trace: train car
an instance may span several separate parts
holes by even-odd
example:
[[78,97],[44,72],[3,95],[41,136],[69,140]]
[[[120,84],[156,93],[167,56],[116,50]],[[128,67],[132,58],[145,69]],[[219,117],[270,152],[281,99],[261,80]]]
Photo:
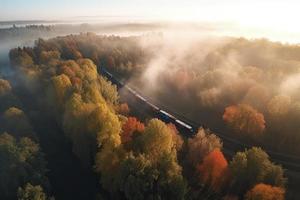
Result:
[[165,111],[161,109],[160,112],[161,113],[169,117],[170,118],[174,119],[175,120],[177,119],[172,115]]
[[105,71],[107,75],[111,78],[113,77],[111,73],[107,71]]
[[140,95],[136,93],[135,96],[140,100],[146,103],[147,101],[145,98]]
[[161,109],[158,111],[158,117],[162,119],[164,121],[168,123],[170,122],[175,123],[176,119],[174,116],[165,111]]
[[127,85],[123,86],[131,93],[134,95],[136,95],[136,91],[132,89]]
[[159,111],[159,107],[157,107],[157,106],[153,104],[148,101],[146,102],[149,107],[152,108],[153,111]]
[[192,126],[187,124],[184,122],[180,120],[176,119],[175,121],[177,126],[179,126],[191,132],[192,134],[194,131]]
[[111,73],[110,73],[102,67],[100,67],[100,71],[106,76],[110,78],[112,78],[113,77]]

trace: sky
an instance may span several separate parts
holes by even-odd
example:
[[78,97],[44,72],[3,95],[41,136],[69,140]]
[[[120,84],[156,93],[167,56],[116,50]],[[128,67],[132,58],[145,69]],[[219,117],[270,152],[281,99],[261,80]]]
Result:
[[159,20],[172,21],[212,22],[237,24],[244,31],[253,31],[253,28],[262,32],[271,30],[276,34],[283,32],[292,36],[300,33],[300,27],[298,24],[300,17],[300,13],[298,10],[300,6],[300,1],[294,0],[200,0],[0,0],[0,21],[11,20],[64,20],[91,19],[96,17],[108,19],[116,18],[131,22],[139,20],[161,21]]
[[253,0],[249,1],[243,0],[0,0],[0,20],[37,19],[58,19],[75,17],[80,16],[117,16],[161,18],[179,20],[238,20],[236,21],[244,20],[248,23],[252,21],[257,22],[258,17],[263,21],[267,20],[277,24],[279,18],[294,18],[300,16],[298,11],[300,3],[295,0]]

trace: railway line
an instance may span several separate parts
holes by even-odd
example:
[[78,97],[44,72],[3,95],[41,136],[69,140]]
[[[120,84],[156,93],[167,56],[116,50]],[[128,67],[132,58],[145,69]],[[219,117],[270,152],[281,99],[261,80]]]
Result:
[[[199,123],[187,118],[180,114],[175,111],[172,111],[165,106],[148,97],[143,96],[135,87],[124,83],[110,73],[105,68],[101,67],[100,70],[103,75],[114,84],[116,85],[118,89],[123,88],[134,98],[142,105],[153,112],[154,116],[158,118],[167,123],[172,123],[178,128],[180,132],[185,134],[186,137],[191,137],[196,134],[199,127],[207,128],[207,127]],[[300,177],[300,157],[298,157],[268,150],[264,150],[269,154],[270,158],[274,163],[282,165],[287,171],[289,173],[295,175],[296,173],[299,179]],[[209,129],[216,134],[222,140],[223,144],[223,151],[226,157],[233,157],[236,152],[252,147],[251,145],[245,144],[235,139],[231,138],[217,130]]]

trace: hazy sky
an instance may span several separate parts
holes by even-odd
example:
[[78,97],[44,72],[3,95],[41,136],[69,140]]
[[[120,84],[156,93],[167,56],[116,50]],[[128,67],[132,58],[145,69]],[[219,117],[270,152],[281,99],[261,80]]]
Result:
[[158,18],[190,20],[200,20],[204,19],[217,20],[242,20],[251,21],[250,18],[256,20],[258,16],[263,17],[262,21],[266,20],[275,21],[284,15],[289,15],[286,17],[299,17],[300,15],[298,11],[300,3],[295,0],[235,0],[0,0],[0,6],[1,10],[0,15],[0,20],[19,19],[59,19],[68,17],[83,16],[108,15],[137,16]]
[[254,27],[262,29],[270,29],[278,31],[283,31],[293,33],[300,32],[300,28],[299,24],[300,14],[299,10],[300,6],[300,1],[294,0],[202,0],[0,0],[0,20],[26,20],[37,19],[60,20],[68,20],[77,19],[84,16],[107,16],[105,17],[119,16],[123,20],[133,21],[139,19],[155,20],[192,21],[203,21],[226,22],[236,23],[244,27]]

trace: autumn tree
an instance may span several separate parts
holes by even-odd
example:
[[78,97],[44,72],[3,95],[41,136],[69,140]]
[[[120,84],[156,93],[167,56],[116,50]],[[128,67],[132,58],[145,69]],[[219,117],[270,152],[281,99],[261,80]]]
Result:
[[112,193],[116,191],[118,187],[116,186],[117,182],[117,178],[115,175],[119,169],[120,163],[124,155],[123,150],[121,146],[121,139],[120,135],[121,131],[121,124],[116,114],[111,111],[106,105],[101,105],[95,109],[88,118],[90,122],[89,130],[95,130],[97,135],[97,141],[98,151],[96,155],[95,162],[95,166],[96,172],[101,173],[101,183],[104,188]]
[[254,147],[244,152],[239,152],[234,156],[232,160],[229,164],[229,170],[232,176],[232,187],[234,191],[242,193],[254,186],[255,184],[262,183],[268,184],[273,186],[284,187],[285,181],[283,169],[279,166],[274,164],[270,161],[267,153],[260,148]]
[[134,135],[135,134],[142,133],[144,130],[145,129],[144,124],[139,121],[134,117],[128,117],[125,123],[123,124],[122,129],[121,139],[123,144],[125,144],[129,142],[133,139]]
[[127,103],[124,103],[120,104],[117,108],[118,113],[119,113],[125,116],[128,116],[130,112],[130,109]]
[[122,162],[119,173],[119,179],[120,189],[125,195],[126,199],[176,199],[180,200],[184,199],[185,194],[187,190],[185,182],[181,174],[181,169],[174,158],[174,154],[167,155],[167,154],[161,157],[155,163],[148,159],[146,155],[140,154],[138,156],[134,156],[130,153],[129,157]]
[[61,75],[52,77],[51,80],[48,91],[48,98],[50,101],[50,106],[57,112],[61,112],[63,108],[65,101],[69,91],[70,91],[72,84],[68,76],[67,76],[63,74]]
[[203,161],[198,167],[201,179],[202,182],[211,186],[215,191],[219,191],[224,184],[226,180],[226,175],[228,163],[223,154],[219,149],[214,149],[214,150],[204,157]]
[[32,57],[25,51],[20,48],[18,48],[10,50],[9,55],[11,61],[13,66],[20,67],[28,67],[32,66],[34,62]]
[[17,106],[15,107],[20,107],[21,105],[19,104],[21,104],[17,97],[13,94],[12,87],[8,80],[2,79],[0,79],[0,112],[4,112],[6,110],[10,107]]
[[0,80],[0,97],[6,95],[10,92],[12,88],[10,84],[7,80],[1,79]]
[[46,163],[43,155],[40,150],[39,145],[34,142],[28,138],[22,138],[17,140],[12,136],[6,133],[0,135],[0,161],[1,165],[0,172],[0,199],[15,199],[17,192],[18,187],[19,187],[26,183],[30,183],[42,185],[44,187],[48,187],[48,182],[46,176]]
[[220,139],[215,135],[211,133],[207,130],[205,130],[202,128],[200,128],[197,133],[193,138],[188,139],[188,150],[187,157],[189,161],[193,167],[196,167],[203,161],[204,157],[214,150],[216,149],[220,149],[222,148],[222,144]]
[[42,63],[46,64],[52,60],[54,59],[58,59],[56,60],[60,59],[60,52],[58,51],[42,51],[40,54],[39,59],[40,63]]
[[134,153],[130,153],[120,164],[120,173],[119,178],[120,190],[123,191],[128,199],[146,199],[150,198],[161,199],[183,199],[186,192],[186,184],[181,171],[183,170],[177,161],[177,153],[176,149],[182,145],[180,140],[173,134],[177,134],[174,129],[157,119],[151,119],[148,123],[143,134],[139,134],[138,137],[132,138],[134,145],[138,145],[134,149]]
[[65,110],[62,121],[63,125],[63,129],[66,136],[71,140],[72,144],[72,149],[74,154],[78,156],[84,166],[88,166],[92,163],[91,159],[94,155],[96,150],[96,131],[88,131],[89,123],[93,123],[93,121],[88,122],[88,117],[95,108],[95,105],[91,103],[87,103],[83,101],[81,94],[74,93],[68,100],[65,105]]
[[254,109],[250,106],[246,104],[240,104],[238,105],[230,106],[226,108],[224,113],[223,115],[223,119],[228,125],[230,127],[235,131],[239,133],[242,133],[250,135],[258,135],[262,133],[265,129],[265,122],[263,114]]
[[150,157],[150,158],[157,159],[161,156],[172,152],[176,146],[175,142],[173,140],[172,133],[171,131],[166,124],[161,121],[157,119],[153,119],[148,122],[146,129],[139,139],[140,150]]
[[247,192],[244,199],[247,200],[276,200],[284,200],[285,198],[285,191],[283,188],[271,186],[266,184],[261,183],[256,185],[253,188]]
[[171,131],[173,140],[175,144],[175,148],[177,151],[181,150],[184,143],[184,142],[179,132],[174,124],[170,123],[168,124],[167,124],[169,128]]
[[108,103],[114,104],[118,103],[119,97],[117,90],[117,87],[103,77],[99,77],[98,79],[100,86],[101,93],[105,99]]
[[18,200],[47,200],[47,197],[43,190],[43,189],[40,185],[34,186],[29,183],[27,183],[24,187],[24,188],[19,187],[17,197],[18,195]]
[[28,118],[24,112],[18,108],[14,107],[11,107],[4,112],[2,117],[3,121],[4,122],[2,127],[0,127],[0,130],[3,129],[3,130],[12,134],[16,137],[23,137],[25,136],[33,138],[35,135],[32,127],[30,123]]
[[78,63],[80,67],[83,72],[84,76],[83,79],[87,81],[93,81],[97,79],[98,77],[97,68],[95,64],[89,59],[78,59],[76,62]]

